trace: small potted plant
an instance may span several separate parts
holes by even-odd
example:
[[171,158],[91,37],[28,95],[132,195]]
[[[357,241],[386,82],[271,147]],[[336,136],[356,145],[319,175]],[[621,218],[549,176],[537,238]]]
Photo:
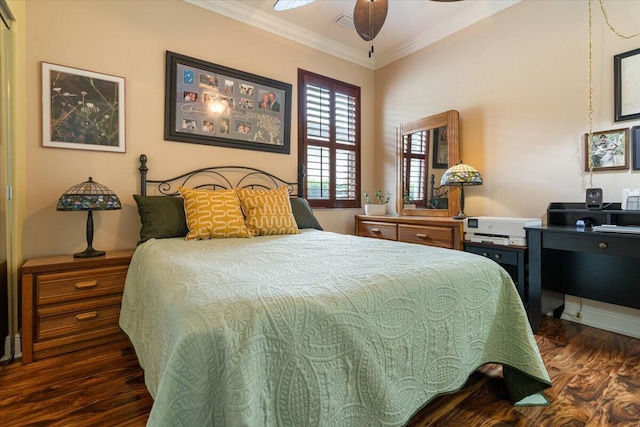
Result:
[[386,215],[387,204],[390,199],[390,193],[383,193],[380,189],[376,189],[374,193],[374,198],[377,199],[378,203],[372,203],[372,199],[368,192],[364,194],[365,204],[365,215]]
[[412,204],[410,198],[408,190],[407,192],[406,190],[403,197],[404,203],[404,209],[414,209],[416,208],[416,204]]

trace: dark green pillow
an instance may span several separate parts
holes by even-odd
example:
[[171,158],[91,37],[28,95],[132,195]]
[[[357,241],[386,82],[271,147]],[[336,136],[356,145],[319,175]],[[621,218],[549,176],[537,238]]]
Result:
[[313,212],[307,200],[298,196],[297,198],[291,198],[290,200],[293,214],[299,229],[309,228],[313,228],[319,230],[323,230],[313,213]]
[[159,196],[149,196],[133,195],[138,207],[138,211],[142,225],[140,231],[140,239],[138,245],[152,238],[160,239],[162,238],[185,237],[189,231],[186,222],[184,207],[184,202],[182,197]]

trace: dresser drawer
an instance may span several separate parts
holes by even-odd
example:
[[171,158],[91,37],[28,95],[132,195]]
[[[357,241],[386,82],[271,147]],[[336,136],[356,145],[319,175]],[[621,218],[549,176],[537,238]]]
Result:
[[37,300],[38,306],[78,300],[114,294],[122,294],[128,266],[115,266],[117,267],[100,268],[48,274],[42,274],[37,276]]
[[73,304],[68,304],[57,306],[51,306],[38,309],[37,316],[38,317],[36,339],[41,340],[53,339],[75,334],[79,334],[88,331],[118,325],[121,302],[121,296],[111,296]]
[[379,222],[367,221],[360,221],[358,229],[358,235],[361,236],[379,238],[391,240],[398,240],[397,225],[393,224]]
[[417,225],[408,225],[400,224],[398,227],[398,240],[404,242],[422,244],[454,249],[454,230],[450,227],[423,226]]

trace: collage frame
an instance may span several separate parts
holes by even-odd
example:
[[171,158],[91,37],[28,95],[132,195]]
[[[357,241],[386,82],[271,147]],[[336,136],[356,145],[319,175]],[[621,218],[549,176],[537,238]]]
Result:
[[292,85],[283,82],[167,51],[166,56],[165,119],[165,140],[280,153],[290,155],[290,137]]

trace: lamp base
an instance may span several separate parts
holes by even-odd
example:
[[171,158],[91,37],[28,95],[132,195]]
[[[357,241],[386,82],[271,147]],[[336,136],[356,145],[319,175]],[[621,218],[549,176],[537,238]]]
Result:
[[467,214],[466,216],[462,211],[460,213],[452,217],[452,219],[462,220],[466,218],[467,218]]
[[105,255],[105,251],[100,251],[92,249],[94,248],[89,247],[82,252],[74,254],[74,258],[88,258],[101,256]]

